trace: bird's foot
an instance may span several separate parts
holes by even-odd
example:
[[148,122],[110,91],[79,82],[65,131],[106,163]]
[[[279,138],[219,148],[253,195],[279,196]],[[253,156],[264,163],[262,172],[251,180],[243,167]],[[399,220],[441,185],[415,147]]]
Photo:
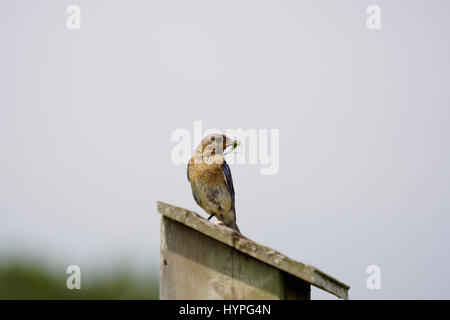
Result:
[[223,225],[225,224],[221,221],[218,220],[213,223],[216,225]]

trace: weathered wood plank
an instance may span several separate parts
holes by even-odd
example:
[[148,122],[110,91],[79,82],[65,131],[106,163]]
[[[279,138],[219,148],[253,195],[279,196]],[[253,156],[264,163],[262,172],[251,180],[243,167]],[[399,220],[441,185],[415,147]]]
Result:
[[237,250],[279,270],[283,271],[308,283],[344,299],[348,299],[348,291],[350,287],[344,283],[311,266],[295,261],[275,250],[257,243],[224,226],[218,226],[203,218],[194,212],[162,202],[157,203],[158,210],[163,216],[180,223],[206,236]]
[[233,248],[192,229],[176,221],[163,217],[161,227],[162,232],[161,251],[160,299],[239,299],[262,300],[285,299],[305,299],[309,298],[310,285],[304,282],[302,288],[296,288],[298,293],[293,293],[292,288],[285,289],[286,273],[247,255]]

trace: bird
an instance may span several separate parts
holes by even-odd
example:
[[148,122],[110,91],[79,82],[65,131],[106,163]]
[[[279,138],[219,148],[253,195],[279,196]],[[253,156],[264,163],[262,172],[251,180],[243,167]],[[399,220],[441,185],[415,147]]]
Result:
[[187,166],[187,178],[190,183],[195,202],[205,211],[210,215],[208,220],[215,216],[217,220],[216,224],[220,225],[224,225],[236,231],[241,234],[236,222],[235,197],[235,193],[231,171],[224,157],[224,151],[233,150],[240,145],[239,141],[230,139],[226,135],[217,133],[208,135],[204,138],[195,150],[194,153]]

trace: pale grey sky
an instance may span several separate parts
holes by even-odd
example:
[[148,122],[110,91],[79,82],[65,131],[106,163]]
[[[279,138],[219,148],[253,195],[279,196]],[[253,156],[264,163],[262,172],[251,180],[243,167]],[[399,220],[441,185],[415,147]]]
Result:
[[[171,133],[178,128],[193,130],[193,120],[201,120],[206,128],[280,129],[280,172],[273,176],[261,176],[257,165],[232,165],[238,222],[243,233],[300,261],[311,264],[351,285],[351,299],[450,298],[449,252],[450,234],[450,154],[449,150],[450,90],[449,1],[255,1],[83,1],[1,1],[0,8],[0,251],[4,256],[14,250],[28,250],[61,266],[76,264],[86,268],[104,266],[110,269],[121,259],[138,268],[158,268],[160,218],[154,202],[161,200],[203,213],[193,200],[184,167],[171,163]],[[366,29],[366,8],[373,3],[381,7],[382,27],[378,32]],[[76,3],[81,9],[81,30],[69,31],[66,27],[66,6]],[[368,290],[366,268],[373,263],[381,267],[382,290]],[[313,298],[333,298],[314,289]]]

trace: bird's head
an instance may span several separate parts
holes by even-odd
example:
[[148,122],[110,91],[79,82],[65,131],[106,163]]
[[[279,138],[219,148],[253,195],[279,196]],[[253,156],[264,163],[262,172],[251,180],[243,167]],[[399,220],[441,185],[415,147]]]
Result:
[[199,146],[197,147],[197,151],[200,152],[204,156],[224,155],[223,154],[226,149],[233,150],[241,144],[239,141],[230,139],[227,135],[216,133],[218,134],[212,134],[205,137],[203,139]]

